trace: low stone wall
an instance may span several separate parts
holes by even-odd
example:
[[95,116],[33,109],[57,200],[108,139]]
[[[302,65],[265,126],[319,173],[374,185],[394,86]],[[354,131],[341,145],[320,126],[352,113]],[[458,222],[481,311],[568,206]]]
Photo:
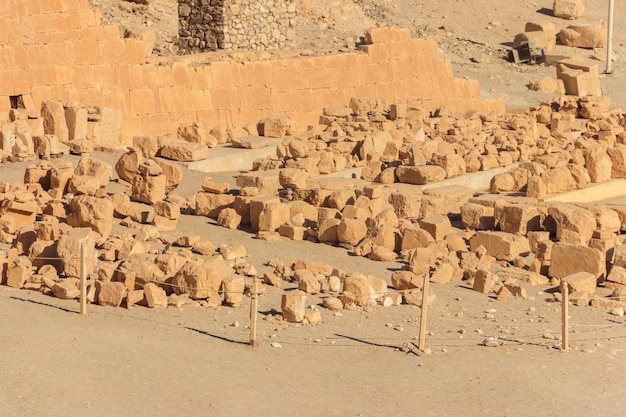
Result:
[[146,57],[143,42],[135,39],[120,39],[117,26],[100,26],[100,12],[89,8],[88,0],[52,0],[28,2],[0,0],[0,70],[0,114],[0,120],[8,118],[7,112],[19,96],[27,109],[39,111],[44,100],[71,100],[81,105],[116,109],[121,113],[122,126],[119,141],[106,146],[129,145],[133,136],[175,134],[179,125],[199,122],[209,128],[216,126],[233,127],[255,124],[268,115],[292,117],[297,130],[304,130],[308,124],[317,123],[324,107],[346,105],[352,97],[378,97],[390,103],[422,100],[426,110],[433,110],[445,105],[451,110],[487,112],[504,110],[503,100],[482,100],[477,80],[454,79],[450,61],[439,57],[437,45],[432,40],[411,39],[409,30],[382,27],[371,30],[361,51],[327,56],[257,61],[225,61],[206,64],[207,56],[203,53],[159,63],[155,57]]
[[221,50],[255,50],[284,49],[291,46],[294,32],[291,27],[296,16],[296,0],[277,1],[273,0],[220,0],[208,2],[200,2],[193,0],[178,0],[179,6],[179,53],[184,54]]

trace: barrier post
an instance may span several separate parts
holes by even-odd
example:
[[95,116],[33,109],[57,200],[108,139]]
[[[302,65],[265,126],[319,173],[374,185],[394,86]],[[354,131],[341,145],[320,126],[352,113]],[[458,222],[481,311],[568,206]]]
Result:
[[250,346],[254,347],[257,346],[256,338],[257,328],[258,302],[258,278],[254,277],[253,281],[251,297],[250,316]]
[[80,315],[87,315],[87,297],[86,292],[87,278],[87,274],[86,261],[87,263],[86,255],[85,242],[82,242],[80,246],[80,308]]
[[568,339],[569,317],[569,290],[568,286],[566,282],[562,281],[561,283],[562,303],[562,350],[565,351],[568,349]]
[[422,352],[424,352],[425,348],[426,327],[428,304],[427,303],[429,292],[430,273],[424,276],[424,282],[422,292],[422,300],[420,320],[420,324],[418,345],[418,349]]

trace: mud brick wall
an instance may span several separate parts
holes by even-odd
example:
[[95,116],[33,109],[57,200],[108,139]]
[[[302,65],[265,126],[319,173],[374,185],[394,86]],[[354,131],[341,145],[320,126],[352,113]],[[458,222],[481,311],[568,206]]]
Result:
[[181,123],[200,122],[208,128],[216,126],[231,127],[255,124],[267,115],[292,117],[297,129],[304,130],[308,124],[317,123],[324,107],[347,105],[351,97],[379,97],[390,103],[423,100],[426,109],[433,110],[443,105],[452,110],[488,112],[493,110],[504,111],[503,100],[482,100],[478,81],[454,78],[450,62],[439,57],[436,42],[412,39],[408,30],[387,28],[373,29],[362,51],[328,56],[241,62],[231,60],[206,64],[201,54],[160,61],[155,57],[146,57],[142,42],[134,39],[120,39],[117,27],[100,25],[100,12],[89,8],[88,0],[0,0],[0,118],[5,119],[13,101],[20,95],[27,109],[39,111],[43,100],[74,100],[84,106],[100,106],[119,110],[122,117],[122,132],[118,143],[109,146],[130,144],[133,136],[174,134]]
[[296,5],[295,0],[213,0],[209,1],[189,0],[178,0],[179,26],[179,53],[184,54],[221,50],[255,50],[284,49],[290,46],[295,32],[291,27],[296,15]]

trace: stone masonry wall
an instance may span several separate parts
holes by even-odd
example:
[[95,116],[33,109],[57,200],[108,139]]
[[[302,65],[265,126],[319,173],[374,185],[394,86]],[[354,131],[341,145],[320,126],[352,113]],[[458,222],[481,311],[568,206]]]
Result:
[[88,0],[0,0],[0,119],[6,119],[13,100],[20,95],[26,108],[39,111],[43,100],[73,100],[84,106],[98,106],[115,109],[121,113],[122,131],[119,141],[108,146],[130,145],[133,136],[174,134],[180,124],[198,122],[209,128],[216,126],[233,127],[254,124],[266,116],[290,116],[298,129],[304,130],[308,124],[317,123],[324,107],[346,105],[352,97],[379,97],[390,103],[422,99],[426,110],[445,105],[451,110],[488,112],[493,110],[504,111],[503,100],[481,100],[478,81],[453,78],[450,61],[439,58],[436,42],[411,38],[408,30],[377,28],[371,31],[369,42],[362,51],[328,56],[243,62],[227,61],[203,64],[202,54],[184,57],[168,62],[159,62],[156,57],[146,57],[142,42],[135,39],[120,39],[117,27],[100,25],[100,12],[89,8]]
[[294,35],[293,24],[296,14],[296,0],[214,0],[210,1],[188,0],[178,0],[179,6],[179,53],[184,54],[220,50],[255,50],[284,49],[290,46]]

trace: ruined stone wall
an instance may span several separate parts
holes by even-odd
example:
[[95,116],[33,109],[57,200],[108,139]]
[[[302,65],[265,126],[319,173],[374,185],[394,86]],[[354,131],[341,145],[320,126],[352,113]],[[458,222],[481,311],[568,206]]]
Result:
[[184,54],[220,50],[256,50],[283,49],[290,47],[294,34],[292,26],[295,18],[296,6],[295,0],[215,0],[209,1],[187,0],[179,0],[179,53]]
[[119,110],[123,127],[119,143],[105,144],[111,146],[130,143],[133,136],[174,134],[180,124],[198,122],[209,128],[216,126],[233,127],[254,124],[268,115],[290,116],[296,124],[296,129],[304,130],[308,124],[317,123],[324,107],[346,105],[353,96],[379,97],[390,103],[422,99],[427,110],[445,105],[452,110],[504,111],[503,100],[481,100],[478,81],[453,78],[450,61],[439,58],[436,42],[411,39],[409,30],[374,28],[363,51],[329,56],[242,62],[228,61],[203,64],[202,54],[161,62],[155,57],[146,57],[142,42],[135,39],[120,39],[117,27],[100,25],[100,13],[89,8],[88,0],[0,0],[0,114],[0,119],[6,119],[12,101],[19,95],[26,108],[39,111],[43,100],[73,100],[84,106],[99,106]]

